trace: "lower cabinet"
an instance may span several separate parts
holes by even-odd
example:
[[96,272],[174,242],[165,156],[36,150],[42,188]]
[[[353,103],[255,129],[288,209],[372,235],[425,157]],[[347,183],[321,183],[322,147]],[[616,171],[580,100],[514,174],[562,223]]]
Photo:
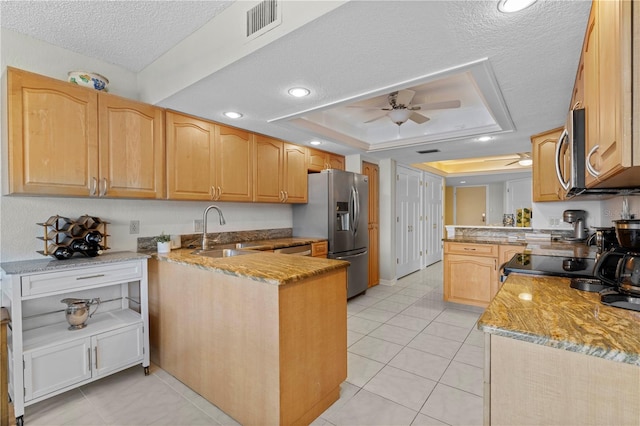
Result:
[[328,249],[328,241],[322,241],[320,242],[315,242],[311,244],[311,249],[312,251],[311,256],[314,257],[325,258],[327,257]]
[[499,268],[501,264],[509,260],[514,254],[522,252],[526,246],[470,243],[444,242],[444,300],[463,304],[486,307],[500,289]]

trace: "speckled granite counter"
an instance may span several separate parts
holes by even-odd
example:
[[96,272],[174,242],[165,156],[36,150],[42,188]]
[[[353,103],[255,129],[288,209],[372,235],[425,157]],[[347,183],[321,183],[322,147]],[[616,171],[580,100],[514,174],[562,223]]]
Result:
[[[344,261],[283,254],[266,253],[258,251],[249,254],[219,258],[213,258],[192,254],[193,249],[174,250],[167,254],[153,254],[152,257],[159,260],[198,268],[220,273],[242,277],[275,285],[287,284],[325,273],[332,270],[343,268],[349,265],[349,262]],[[269,241],[269,244],[283,244]]]
[[598,249],[594,246],[587,246],[582,243],[574,243],[550,241],[528,241],[524,239],[510,239],[506,237],[472,236],[458,236],[451,238],[443,238],[444,242],[472,243],[483,244],[518,245],[522,246],[526,245],[525,253],[553,256],[582,257],[580,258],[594,258]]
[[489,244],[512,245],[518,245],[522,246],[528,243],[524,240],[518,240],[510,239],[506,237],[486,236],[481,236],[477,237],[473,236],[458,236],[451,238],[444,238],[443,241],[445,242],[468,243]]
[[606,306],[600,303],[598,294],[580,291],[570,288],[570,280],[565,278],[530,276],[511,274],[478,322],[479,329],[485,332],[527,342],[594,356],[606,359],[640,366],[640,312]]
[[0,263],[0,267],[7,275],[21,274],[37,272],[45,272],[57,270],[98,265],[103,264],[120,262],[130,260],[136,260],[142,258],[150,258],[149,254],[124,251],[122,252],[108,252],[96,257],[75,257],[65,260],[58,260],[51,257],[45,257],[38,259]]

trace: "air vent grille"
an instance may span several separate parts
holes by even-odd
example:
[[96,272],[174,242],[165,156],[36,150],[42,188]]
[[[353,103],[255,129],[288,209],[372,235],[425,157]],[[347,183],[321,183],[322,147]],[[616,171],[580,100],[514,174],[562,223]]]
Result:
[[417,151],[417,153],[422,154],[427,154],[440,152],[440,150],[438,149],[428,149],[430,150],[425,150]]
[[246,32],[247,38],[254,38],[278,26],[281,22],[280,0],[264,0],[247,11],[247,25]]

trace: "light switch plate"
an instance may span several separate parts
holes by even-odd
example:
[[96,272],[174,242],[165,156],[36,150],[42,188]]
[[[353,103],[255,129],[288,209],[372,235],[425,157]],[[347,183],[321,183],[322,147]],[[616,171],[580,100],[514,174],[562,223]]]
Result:
[[201,219],[198,219],[194,220],[194,232],[203,232],[203,220]]

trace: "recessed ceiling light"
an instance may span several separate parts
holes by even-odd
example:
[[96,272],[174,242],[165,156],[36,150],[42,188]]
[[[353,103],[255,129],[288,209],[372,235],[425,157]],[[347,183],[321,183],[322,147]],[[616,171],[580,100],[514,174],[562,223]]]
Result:
[[530,6],[538,0],[500,0],[498,4],[498,11],[505,13],[512,13],[520,11]]
[[490,140],[493,138],[488,136],[482,136],[484,137],[479,137],[477,140],[481,142],[485,142]]
[[296,87],[288,90],[288,92],[291,96],[298,97],[304,97],[309,95],[310,94],[310,90],[302,87]]
[[522,166],[531,166],[533,162],[532,159],[528,158],[517,161],[519,162],[517,163]]
[[227,112],[224,112],[224,114],[227,118],[236,119],[243,117],[243,114],[237,112],[231,111]]
[[312,145],[321,145],[322,143],[322,142],[315,140],[314,140],[309,143]]
[[467,182],[463,180],[464,181],[460,181],[461,184],[465,184]]

